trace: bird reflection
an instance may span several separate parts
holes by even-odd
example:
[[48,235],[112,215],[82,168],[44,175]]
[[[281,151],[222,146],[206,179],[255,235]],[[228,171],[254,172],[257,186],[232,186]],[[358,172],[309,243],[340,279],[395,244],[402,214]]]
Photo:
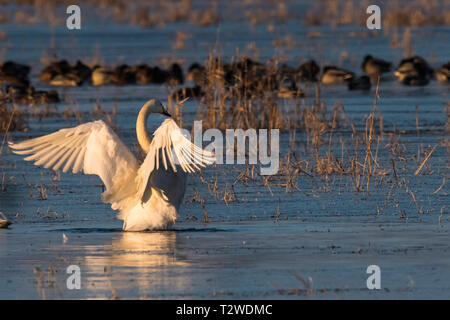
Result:
[[110,257],[110,265],[115,266],[144,267],[176,265],[182,263],[176,259],[175,254],[176,236],[176,232],[160,232],[138,233],[121,233],[121,236],[112,240],[112,254]]
[[112,239],[111,245],[88,246],[84,247],[85,255],[83,264],[86,272],[85,287],[97,296],[103,294],[107,291],[116,292],[121,297],[130,295],[134,297],[138,295],[142,297],[155,295],[161,290],[179,290],[190,286],[189,278],[173,276],[174,272],[180,267],[190,266],[188,262],[181,259],[176,255],[177,236],[176,232],[165,231],[163,232],[124,232]]

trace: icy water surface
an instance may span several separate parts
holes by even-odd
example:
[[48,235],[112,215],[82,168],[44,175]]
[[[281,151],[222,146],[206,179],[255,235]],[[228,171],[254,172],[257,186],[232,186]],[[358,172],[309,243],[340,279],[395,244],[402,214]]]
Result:
[[[448,152],[444,145],[449,87],[432,81],[427,87],[405,87],[389,79],[381,83],[377,109],[382,112],[386,131],[403,130],[402,141],[409,157],[419,149],[437,147],[420,175],[412,175],[421,162],[412,160],[399,164],[399,174],[406,179],[407,188],[392,189],[378,177],[369,192],[356,192],[348,177],[330,176],[329,181],[319,175],[300,175],[296,191],[287,193],[282,186],[265,187],[260,181],[247,184],[235,183],[235,201],[223,202],[225,182],[231,186],[243,167],[218,166],[205,169],[203,175],[208,182],[217,178],[222,193],[215,197],[197,175],[190,177],[178,221],[172,230],[125,234],[110,207],[100,201],[102,186],[98,177],[55,173],[38,168],[5,150],[0,158],[2,185],[0,193],[0,210],[15,223],[7,230],[0,229],[0,299],[107,298],[216,298],[335,299],[358,298],[380,299],[417,298],[450,298],[449,205],[449,165]],[[55,53],[69,60],[91,59],[97,47],[105,63],[156,63],[166,57],[183,59],[185,68],[195,61],[203,62],[213,48],[218,48],[226,61],[238,52],[245,52],[248,42],[254,42],[260,50],[260,59],[265,60],[279,53],[272,45],[273,40],[288,33],[298,40],[292,49],[283,52],[287,63],[293,65],[310,58],[326,63],[338,64],[360,73],[361,59],[367,52],[398,64],[403,50],[391,48],[388,34],[360,38],[349,36],[355,32],[369,32],[361,27],[308,27],[292,22],[281,26],[278,34],[268,34],[264,26],[244,27],[238,23],[224,22],[220,28],[181,26],[194,35],[185,50],[173,51],[170,46],[181,24],[168,24],[165,28],[145,29],[91,20],[82,31],[70,32],[60,26],[52,30],[45,26],[0,25],[8,35],[4,42],[5,58],[32,65],[32,84],[45,90],[50,87],[39,83],[40,59],[48,49],[54,33]],[[104,110],[109,111],[116,105],[118,134],[132,150],[136,140],[134,128],[138,110],[147,99],[154,97],[167,102],[168,89],[164,86],[84,87],[58,89],[59,93],[75,102],[85,121],[90,121],[94,103],[98,100]],[[365,116],[371,111],[375,92],[349,92],[344,86],[322,87],[321,96],[330,111],[336,103],[342,103],[357,129],[363,129]],[[412,31],[413,48],[436,68],[449,61],[449,27],[425,27]],[[59,129],[77,125],[76,119],[51,116],[40,119],[29,117],[29,132],[11,132],[9,138],[15,141],[47,134]],[[380,265],[382,289],[371,291],[366,288],[366,268],[370,265]],[[82,290],[68,290],[66,268],[70,265],[81,266]],[[191,100],[185,104],[183,121],[189,128],[194,119],[197,103]],[[306,141],[299,131],[296,145],[300,156],[312,156],[303,153]],[[204,224],[204,210],[194,196],[198,193],[206,199],[205,206],[209,223]],[[288,145],[289,135],[281,134],[282,156]],[[335,133],[348,140],[351,134],[347,127]],[[319,30],[323,36],[313,39],[306,35],[312,30]],[[314,88],[306,88],[308,104],[313,100]],[[70,103],[64,102],[56,106],[61,113]],[[41,185],[46,189],[47,199],[41,200]],[[301,12],[301,5],[292,8]],[[386,179],[393,180],[391,172]]]

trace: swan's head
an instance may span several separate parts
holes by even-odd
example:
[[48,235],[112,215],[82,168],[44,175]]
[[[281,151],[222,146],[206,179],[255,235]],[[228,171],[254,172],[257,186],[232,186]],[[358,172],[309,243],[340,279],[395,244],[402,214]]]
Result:
[[151,139],[147,132],[147,124],[146,126],[147,117],[152,113],[161,114],[166,116],[171,117],[166,108],[162,104],[161,102],[155,99],[150,99],[152,100],[147,101],[141,109],[138,116],[136,124],[136,128],[137,136],[139,143],[143,150],[147,153],[151,142]]
[[151,100],[150,100],[145,104],[148,104],[148,113],[154,113],[161,114],[166,116],[171,117],[167,110],[162,104],[159,100],[153,99]]

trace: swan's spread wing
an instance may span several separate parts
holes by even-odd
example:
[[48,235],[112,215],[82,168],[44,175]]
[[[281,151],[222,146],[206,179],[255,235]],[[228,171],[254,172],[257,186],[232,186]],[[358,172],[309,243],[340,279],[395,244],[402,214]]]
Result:
[[101,178],[106,187],[106,191],[103,195],[104,201],[113,203],[125,196],[130,192],[123,192],[125,181],[134,181],[138,168],[138,163],[135,157],[115,133],[103,121],[99,120],[80,125],[76,127],[63,129],[51,134],[17,143],[8,143],[15,154],[30,155],[24,160],[33,161],[35,165],[65,172],[72,170],[73,174],[82,171],[86,174],[96,174]]
[[206,165],[211,164],[215,161],[214,153],[204,150],[192,143],[189,139],[184,136],[182,131],[173,119],[170,118],[165,120],[155,132],[146,157],[139,170],[138,178],[141,180],[138,182],[141,195],[144,192],[151,174],[154,170],[158,170],[160,166],[167,170],[171,167],[174,172],[178,172],[176,165],[179,165],[184,172],[195,172]]

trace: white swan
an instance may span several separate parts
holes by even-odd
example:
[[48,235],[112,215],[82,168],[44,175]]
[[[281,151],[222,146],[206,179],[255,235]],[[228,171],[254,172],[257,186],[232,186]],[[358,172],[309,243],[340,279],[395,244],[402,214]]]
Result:
[[[32,162],[36,165],[66,172],[72,169],[73,174],[82,171],[86,174],[95,174],[100,177],[106,188],[102,196],[103,201],[111,204],[112,209],[120,211],[118,218],[124,221],[123,229],[129,231],[137,231],[166,228],[175,223],[180,205],[185,193],[185,172],[191,172],[215,161],[213,152],[206,151],[193,144],[183,135],[181,130],[160,102],[152,99],[146,102],[140,111],[137,120],[136,127],[138,142],[147,155],[141,167],[135,157],[115,133],[101,120],[83,124],[76,127],[63,129],[51,134],[18,143],[8,143],[15,154],[30,155],[24,159]],[[146,122],[150,113],[159,113],[168,117],[153,134],[153,139],[148,135]]]

